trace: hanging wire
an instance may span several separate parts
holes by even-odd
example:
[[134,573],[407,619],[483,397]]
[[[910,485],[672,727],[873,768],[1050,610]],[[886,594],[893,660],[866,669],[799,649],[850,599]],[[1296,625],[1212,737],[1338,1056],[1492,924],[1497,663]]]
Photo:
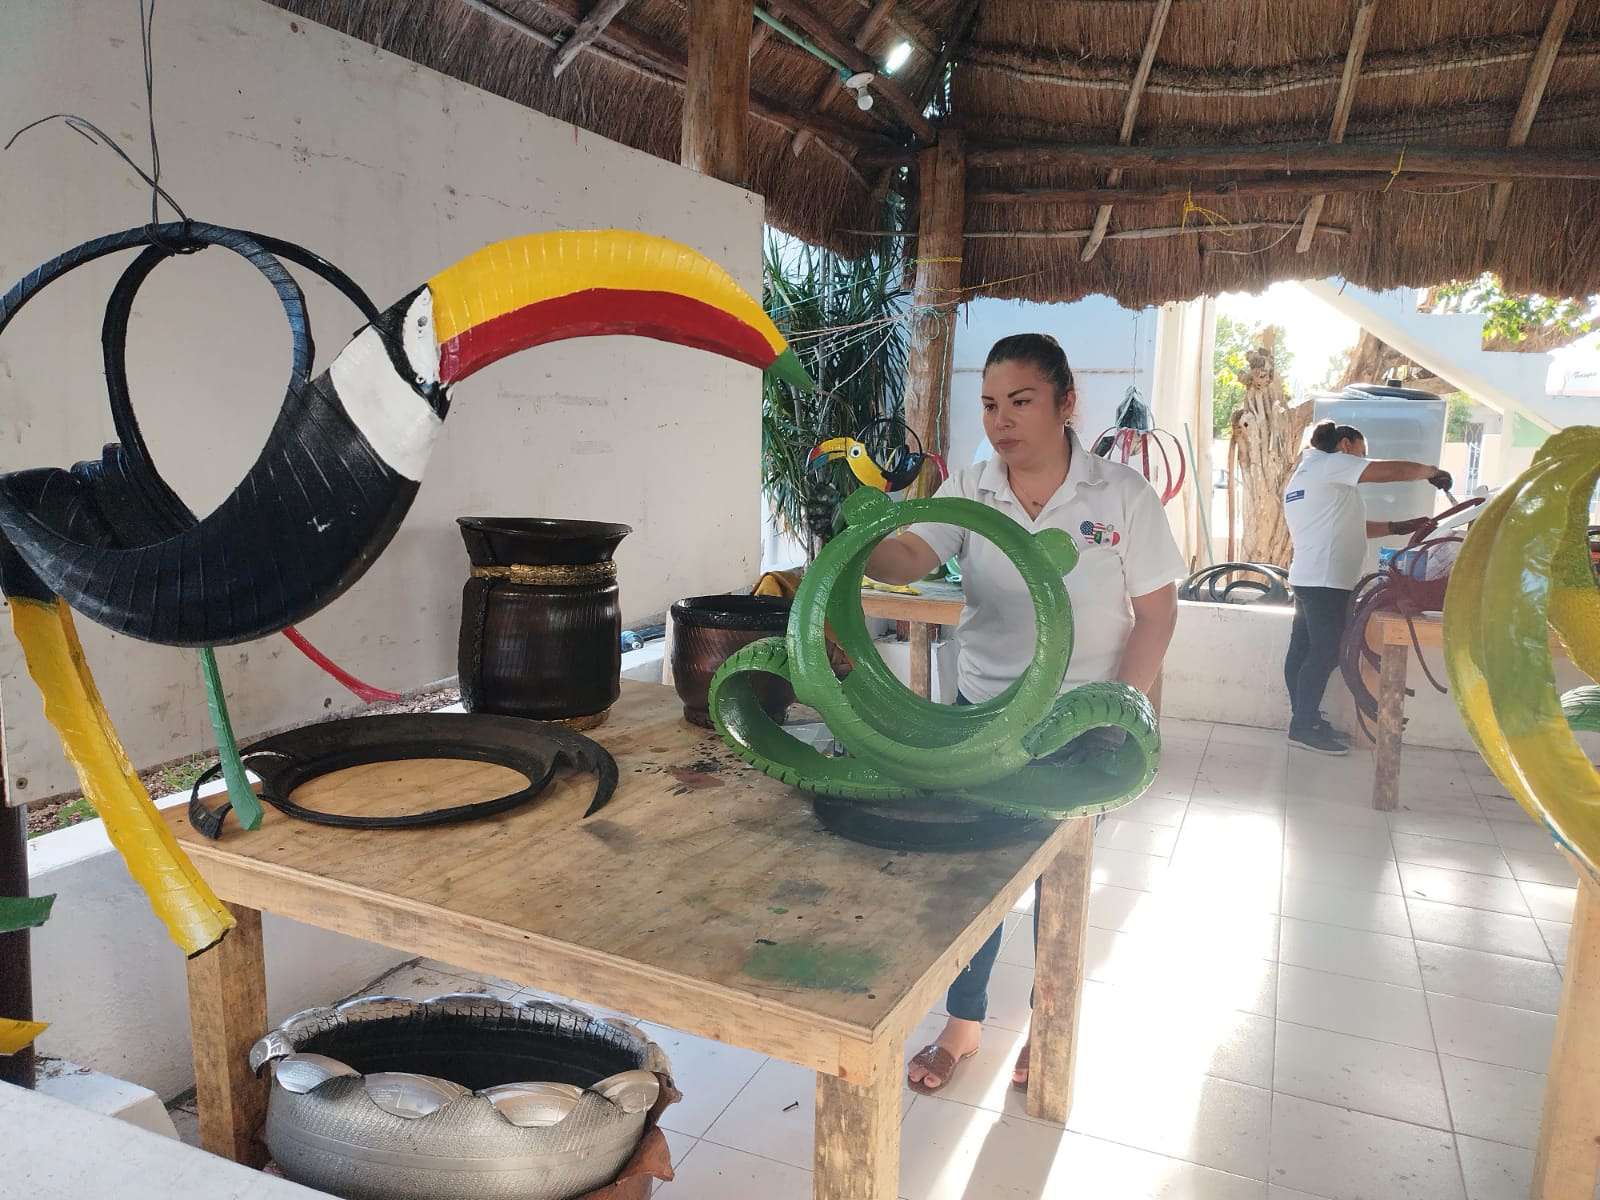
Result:
[[[88,141],[111,150],[151,188],[151,207],[150,226],[152,230],[160,224],[159,204],[163,199],[177,215],[183,224],[188,225],[191,219],[174,198],[160,183],[161,167],[153,101],[153,25],[156,0],[138,0],[151,162],[149,173],[132,159],[113,138],[84,117],[71,113],[55,113],[35,120],[17,129],[0,149],[8,150],[22,135],[39,126],[58,119]],[[187,252],[184,246],[163,246],[173,252]]]

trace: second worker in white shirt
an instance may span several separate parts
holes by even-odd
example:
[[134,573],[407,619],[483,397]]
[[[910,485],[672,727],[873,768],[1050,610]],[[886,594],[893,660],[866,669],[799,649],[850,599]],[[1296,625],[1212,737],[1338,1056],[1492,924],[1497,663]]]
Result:
[[1346,737],[1327,723],[1320,713],[1321,698],[1338,659],[1353,589],[1361,578],[1368,538],[1413,533],[1429,524],[1427,516],[1397,522],[1369,521],[1358,484],[1427,481],[1443,491],[1451,488],[1451,475],[1437,466],[1401,460],[1370,460],[1361,430],[1326,419],[1315,426],[1282,500],[1293,549],[1288,577],[1295,594],[1295,615],[1285,665],[1285,680],[1292,705],[1288,740],[1292,745],[1330,755],[1347,754]]

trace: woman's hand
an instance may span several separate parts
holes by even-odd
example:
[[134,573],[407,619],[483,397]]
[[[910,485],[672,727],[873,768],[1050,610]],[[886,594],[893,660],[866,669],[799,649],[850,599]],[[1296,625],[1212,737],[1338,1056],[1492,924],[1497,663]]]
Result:
[[863,572],[870,578],[881,583],[896,585],[910,584],[924,577],[940,564],[934,551],[916,534],[907,532],[880,542],[869,557]]

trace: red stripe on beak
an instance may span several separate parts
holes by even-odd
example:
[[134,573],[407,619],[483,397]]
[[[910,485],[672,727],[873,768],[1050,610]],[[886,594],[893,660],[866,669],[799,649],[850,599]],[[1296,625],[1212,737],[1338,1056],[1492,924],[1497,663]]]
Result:
[[440,382],[449,386],[489,364],[525,348],[574,337],[604,335],[634,335],[707,350],[765,370],[777,356],[761,332],[720,308],[675,293],[626,289],[589,289],[533,304],[473,326],[440,346]]

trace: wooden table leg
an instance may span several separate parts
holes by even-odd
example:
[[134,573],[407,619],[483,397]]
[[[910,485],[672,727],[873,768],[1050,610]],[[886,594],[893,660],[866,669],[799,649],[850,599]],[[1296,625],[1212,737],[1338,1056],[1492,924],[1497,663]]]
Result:
[[1043,875],[1039,906],[1027,1111],[1031,1115],[1065,1126],[1071,1110],[1082,981],[1085,963],[1095,821],[1087,817],[1071,820],[1067,842]]
[[909,625],[909,665],[910,687],[915,694],[924,698],[931,698],[932,650],[932,636],[934,627],[924,622],[912,621]]
[[268,1030],[261,914],[257,910],[229,905],[238,923],[218,944],[188,961],[187,968],[192,1039],[196,1076],[196,1098],[202,1147],[217,1155],[258,1168],[266,1163],[267,1153],[257,1135],[265,1118],[268,1089],[267,1081],[254,1078],[247,1061],[249,1047]]
[[1600,891],[1584,869],[1578,868],[1579,884],[1555,1032],[1534,1169],[1532,1193],[1534,1200],[1593,1200],[1600,1171]]
[[894,1200],[899,1194],[899,1151],[903,1072],[897,1056],[870,1082],[860,1086],[826,1073],[817,1074],[813,1200]]
[[1382,811],[1395,811],[1398,806],[1401,746],[1408,654],[1408,647],[1402,643],[1387,643],[1382,647],[1379,683],[1373,807]]

